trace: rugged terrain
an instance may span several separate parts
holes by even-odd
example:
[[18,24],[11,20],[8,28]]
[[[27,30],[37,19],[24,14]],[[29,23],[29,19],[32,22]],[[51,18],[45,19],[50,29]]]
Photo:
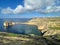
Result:
[[43,36],[31,35],[33,34],[28,35],[16,34],[3,32],[0,32],[0,45],[60,45],[60,35],[55,35],[47,36]]
[[45,35],[40,36],[33,34],[29,34],[25,35],[21,34],[16,34],[4,32],[0,32],[0,45],[60,45],[60,17],[54,17],[52,18],[34,18],[28,21],[29,22],[25,22],[25,24],[34,25],[35,25],[39,28],[37,29],[40,30],[42,32],[46,31],[47,32],[43,34]]
[[48,18],[34,18],[27,22],[27,24],[33,25],[37,25],[39,30],[43,32],[46,31],[48,31],[43,35],[51,35],[60,34],[60,17],[52,17]]

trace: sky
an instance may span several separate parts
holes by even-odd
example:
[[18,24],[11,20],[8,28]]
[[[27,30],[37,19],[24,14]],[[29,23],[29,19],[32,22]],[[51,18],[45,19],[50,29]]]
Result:
[[26,18],[39,17],[59,17],[60,15],[60,0],[0,0],[0,18]]

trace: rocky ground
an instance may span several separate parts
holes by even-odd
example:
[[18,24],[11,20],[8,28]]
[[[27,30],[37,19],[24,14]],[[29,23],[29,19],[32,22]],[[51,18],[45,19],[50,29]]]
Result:
[[0,45],[60,45],[60,35],[58,34],[50,36],[39,36],[31,34],[29,35],[16,34],[10,33],[1,32],[0,35]]

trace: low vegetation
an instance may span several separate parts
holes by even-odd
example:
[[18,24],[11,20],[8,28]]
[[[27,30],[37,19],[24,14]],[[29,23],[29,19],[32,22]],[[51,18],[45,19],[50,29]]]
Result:
[[[60,35],[57,34],[56,35],[51,35],[52,36],[22,35],[22,34],[13,34],[13,33],[6,33],[6,35],[3,35],[3,34],[5,34],[4,32],[3,34],[2,33],[0,34],[1,35],[0,37],[0,45],[60,45]],[[1,34],[2,34],[2,35]],[[18,37],[19,36],[19,37]]]
[[60,27],[48,27],[51,29],[56,30],[60,30]]

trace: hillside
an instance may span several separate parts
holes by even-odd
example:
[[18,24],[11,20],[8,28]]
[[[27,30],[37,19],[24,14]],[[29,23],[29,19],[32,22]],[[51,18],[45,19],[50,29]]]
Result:
[[27,44],[32,45],[60,45],[60,35],[47,36],[42,36],[32,35],[28,35],[16,34],[3,32],[0,32],[0,45],[29,45]]
[[28,21],[27,24],[33,25],[37,25],[39,30],[43,32],[46,31],[47,31],[45,35],[51,35],[52,34],[53,35],[57,33],[60,34],[60,17],[54,17],[52,18],[34,18]]

